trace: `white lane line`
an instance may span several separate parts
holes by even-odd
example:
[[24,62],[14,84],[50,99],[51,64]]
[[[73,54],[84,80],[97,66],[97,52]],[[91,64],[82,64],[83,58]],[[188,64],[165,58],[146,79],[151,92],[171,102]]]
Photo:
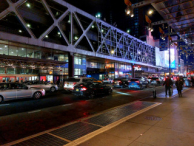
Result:
[[42,110],[34,110],[36,111],[32,111],[28,112],[28,114],[40,112]]
[[3,104],[1,105],[0,106],[7,106],[11,104]]
[[70,104],[65,104],[61,106],[67,106],[72,105],[72,103]]

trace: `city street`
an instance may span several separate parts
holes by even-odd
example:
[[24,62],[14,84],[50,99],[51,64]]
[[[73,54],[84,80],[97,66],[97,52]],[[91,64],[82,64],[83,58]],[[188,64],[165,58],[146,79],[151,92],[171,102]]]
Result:
[[[132,102],[136,100],[140,100],[152,96],[153,88],[147,88],[143,90],[133,90],[116,88],[113,91],[112,95],[108,96],[97,97],[94,99],[87,99],[74,97],[73,95],[59,92],[50,94],[50,93],[41,99],[37,100],[32,99],[24,100],[19,100],[10,102],[6,102],[0,105],[0,116],[1,114],[0,123],[0,143],[2,144],[6,143],[34,134],[68,123],[83,117],[86,117],[111,108],[124,104]],[[164,91],[164,88],[160,86],[156,88],[158,94]]]

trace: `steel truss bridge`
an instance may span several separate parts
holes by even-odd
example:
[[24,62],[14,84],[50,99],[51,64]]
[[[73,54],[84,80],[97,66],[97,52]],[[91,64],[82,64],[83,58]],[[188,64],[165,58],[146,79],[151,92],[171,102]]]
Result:
[[[4,5],[0,10],[0,39],[5,40],[26,44],[49,48],[61,50],[68,52],[101,58],[122,62],[155,67],[155,48],[121,30],[79,9],[73,6],[62,0],[17,0],[13,1],[9,0],[4,0]],[[18,22],[15,21],[11,26],[11,20],[13,21],[15,17]],[[14,25],[14,23],[18,23]]]

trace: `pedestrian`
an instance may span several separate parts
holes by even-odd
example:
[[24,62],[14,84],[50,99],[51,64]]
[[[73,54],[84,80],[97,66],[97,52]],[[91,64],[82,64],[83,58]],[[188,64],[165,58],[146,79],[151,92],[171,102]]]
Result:
[[165,84],[165,96],[167,96],[167,92],[169,92],[169,96],[171,96],[171,92],[170,89],[173,84],[173,83],[170,77],[167,77],[163,84],[163,87]]
[[183,81],[179,79],[181,78],[178,77],[176,82],[175,83],[179,96],[180,97],[182,97],[182,93],[183,85]]
[[60,81],[60,79],[57,80],[57,84],[59,87]]
[[194,77],[191,77],[192,86],[194,87]]

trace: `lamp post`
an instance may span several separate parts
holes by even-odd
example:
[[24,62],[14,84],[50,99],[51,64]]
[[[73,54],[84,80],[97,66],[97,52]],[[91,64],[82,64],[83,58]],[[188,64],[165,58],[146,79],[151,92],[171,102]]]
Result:
[[171,77],[171,57],[170,54],[171,56],[170,47],[171,43],[169,37],[170,39],[170,28],[168,24],[168,30],[169,36],[168,34],[169,47],[169,77]]

